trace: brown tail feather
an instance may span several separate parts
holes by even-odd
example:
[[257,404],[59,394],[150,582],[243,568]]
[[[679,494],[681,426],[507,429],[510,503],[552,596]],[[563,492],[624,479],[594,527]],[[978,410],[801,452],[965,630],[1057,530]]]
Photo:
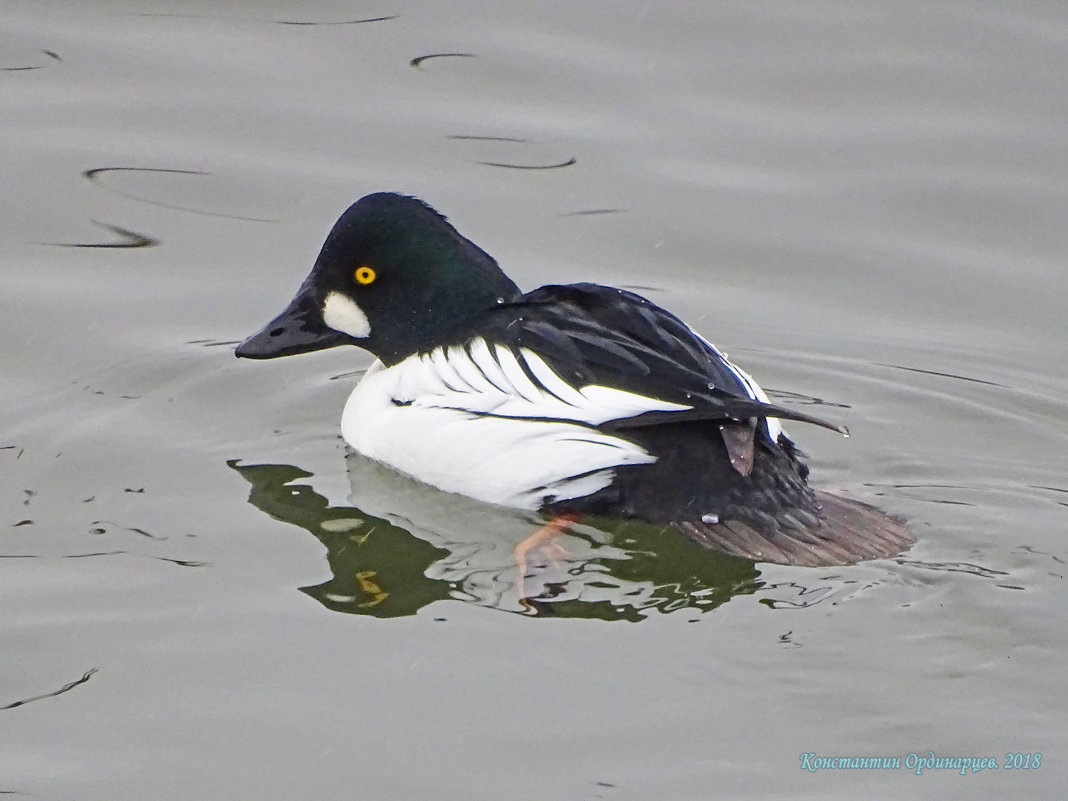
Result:
[[739,520],[726,520],[714,524],[690,521],[675,522],[675,526],[698,545],[744,558],[772,563],[814,567],[852,564],[864,560],[895,556],[905,551],[915,542],[915,538],[902,523],[869,504],[823,491],[815,491],[820,508],[816,525],[801,522],[810,515],[784,515],[772,526],[758,528]]

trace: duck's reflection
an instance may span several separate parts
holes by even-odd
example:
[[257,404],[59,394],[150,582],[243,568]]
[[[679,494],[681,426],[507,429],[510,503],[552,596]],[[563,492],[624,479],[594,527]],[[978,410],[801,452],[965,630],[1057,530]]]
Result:
[[331,610],[384,617],[411,615],[436,600],[453,599],[523,614],[638,621],[655,611],[711,610],[738,594],[751,594],[763,585],[753,563],[700,549],[673,530],[632,522],[586,520],[560,539],[567,556],[553,559],[531,557],[526,577],[519,577],[512,548],[545,522],[535,515],[491,506],[456,495],[438,492],[351,452],[347,459],[352,490],[349,506],[330,506],[327,499],[299,480],[312,475],[292,465],[227,463],[251,484],[249,502],[271,517],[302,527],[324,544],[333,576],[330,581],[301,589]]

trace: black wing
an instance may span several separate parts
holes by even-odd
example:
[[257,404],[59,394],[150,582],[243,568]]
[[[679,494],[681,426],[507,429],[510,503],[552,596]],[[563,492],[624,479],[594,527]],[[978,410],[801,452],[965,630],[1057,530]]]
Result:
[[540,287],[520,299],[494,308],[479,322],[477,335],[510,348],[528,348],[538,354],[560,378],[577,388],[595,384],[692,407],[687,411],[651,412],[614,423],[618,427],[650,425],[669,420],[742,420],[751,418],[772,417],[812,423],[846,434],[845,428],[793,410],[756,399],[744,377],[722,355],[675,316],[633,292],[591,284]]

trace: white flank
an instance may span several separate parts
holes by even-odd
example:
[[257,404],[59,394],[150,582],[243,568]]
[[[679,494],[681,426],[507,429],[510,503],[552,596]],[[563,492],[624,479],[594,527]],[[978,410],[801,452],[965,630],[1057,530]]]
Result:
[[[655,411],[684,411],[693,407],[600,385],[571,386],[536,353],[527,348],[512,349],[477,338],[464,346],[453,346],[411,356],[390,368],[376,361],[350,395],[342,417],[342,436],[356,451],[437,488],[503,506],[535,510],[546,503],[589,495],[609,485],[618,466],[656,462],[656,458],[634,443],[590,427]],[[330,327],[356,337],[368,337],[371,328],[365,314],[352,299],[333,291],[324,302],[324,320]],[[767,396],[754,380],[705,340],[755,401],[769,402]],[[783,429],[776,418],[767,418],[768,432],[775,441]]]
[[335,291],[329,293],[324,301],[322,313],[324,323],[332,329],[356,338],[367,338],[371,332],[371,326],[366,315],[356,302],[347,296]]
[[[618,465],[651,463],[657,460],[638,445],[579,424],[557,419],[517,419],[513,417],[548,417],[546,409],[518,393],[512,397],[484,377],[476,378],[471,365],[456,366],[468,358],[465,350],[452,349],[448,356],[448,370],[439,369],[447,355],[439,350],[425,356],[413,356],[390,368],[377,361],[351,393],[342,417],[342,435],[356,451],[433,486],[486,502],[517,508],[536,509],[547,502],[585,496],[610,484]],[[526,378],[525,393],[543,396],[553,412],[575,408],[549,397]],[[582,417],[570,416],[574,421],[593,416],[613,419],[603,411],[594,416],[588,408]],[[511,404],[513,414],[501,416],[498,410]]]

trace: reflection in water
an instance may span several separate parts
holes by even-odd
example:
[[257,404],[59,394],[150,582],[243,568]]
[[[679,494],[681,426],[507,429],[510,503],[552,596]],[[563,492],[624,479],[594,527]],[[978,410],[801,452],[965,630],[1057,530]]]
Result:
[[424,572],[428,565],[446,555],[446,551],[419,540],[385,520],[368,516],[356,508],[330,507],[326,499],[307,485],[290,483],[312,475],[291,465],[240,465],[232,460],[229,464],[251,483],[249,502],[273,518],[301,527],[320,540],[326,549],[333,578],[322,584],[301,589],[327,607],[336,611],[389,617],[413,614],[431,602],[449,597],[449,586],[425,580]]
[[535,516],[488,505],[428,488],[352,453],[348,459],[354,506],[334,507],[311,487],[298,481],[312,475],[294,466],[279,464],[241,465],[238,460],[227,462],[251,484],[249,502],[273,518],[302,527],[324,544],[333,577],[325,583],[301,589],[332,610],[381,617],[412,615],[435,600],[452,599],[523,614],[638,621],[653,611],[712,610],[736,595],[755,593],[762,585],[754,563],[700,549],[673,530],[631,521],[598,522],[598,528],[582,524],[560,540],[568,555],[558,563],[531,561],[528,574],[520,583],[511,549],[544,522]]

